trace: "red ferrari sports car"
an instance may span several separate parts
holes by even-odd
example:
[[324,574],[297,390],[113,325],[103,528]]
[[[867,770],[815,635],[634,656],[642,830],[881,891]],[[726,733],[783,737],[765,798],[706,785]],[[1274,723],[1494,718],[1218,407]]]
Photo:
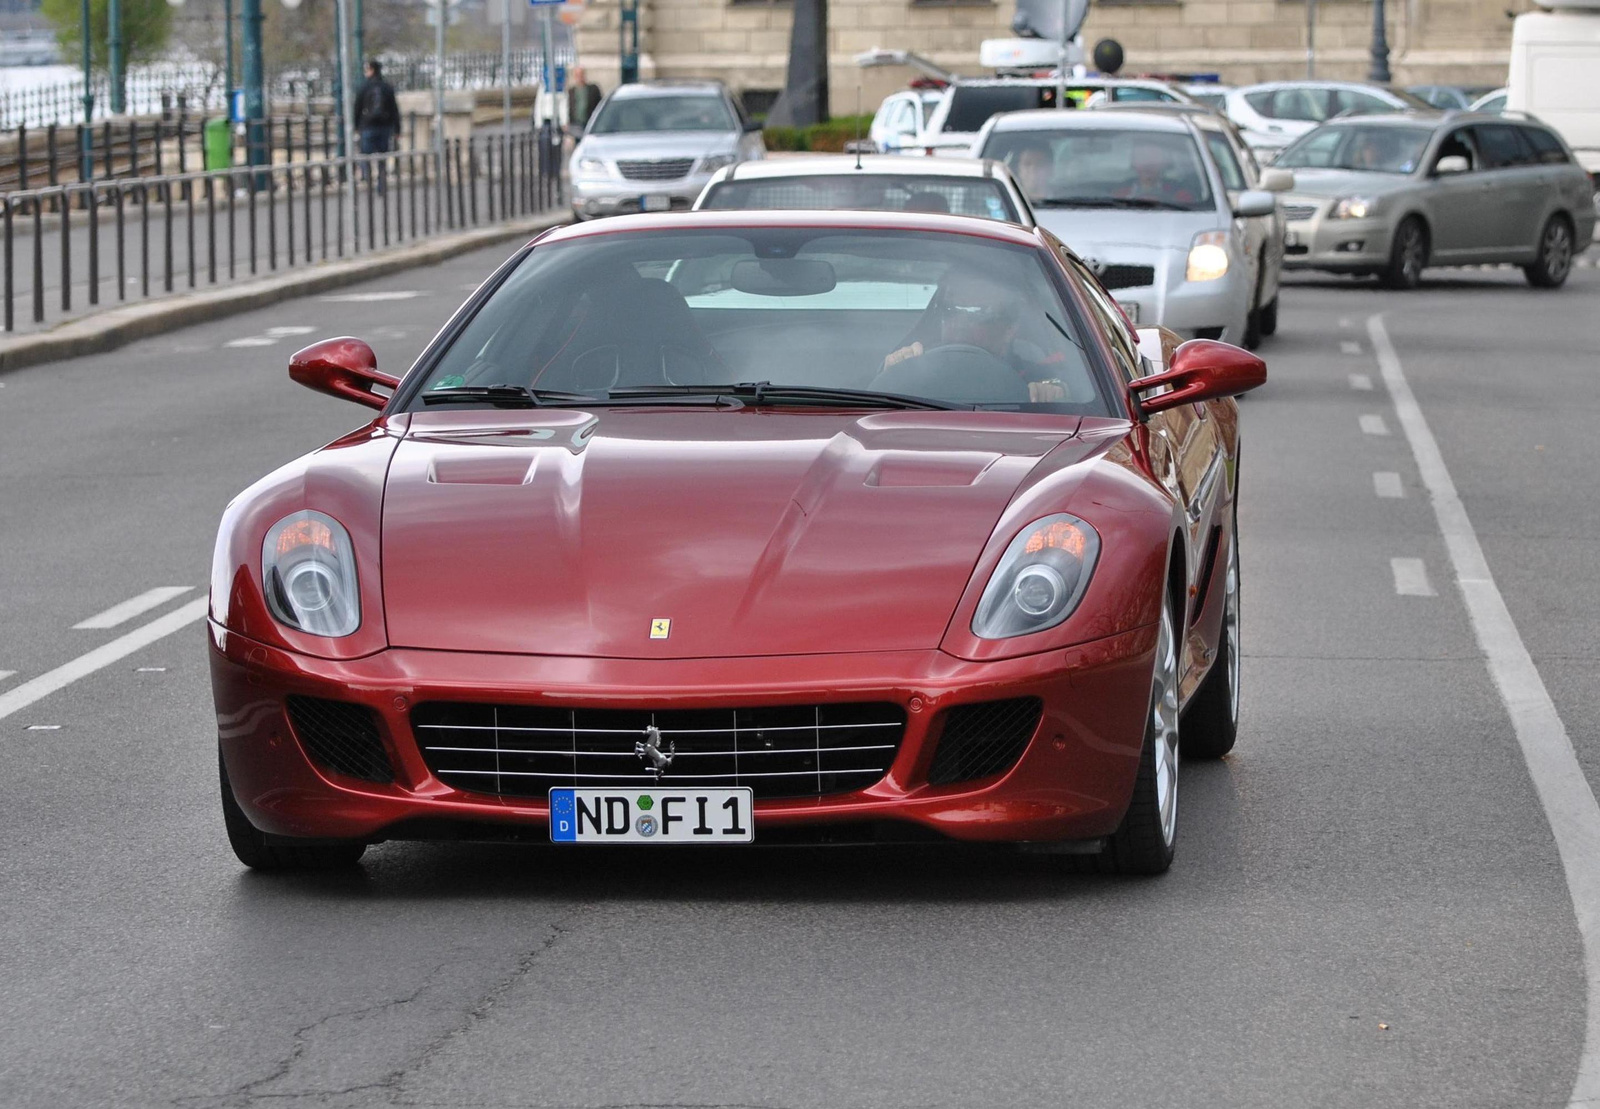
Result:
[[1233,746],[1239,701],[1236,395],[1265,381],[1264,363],[1234,346],[1133,329],[1081,261],[1046,232],[957,216],[832,212],[718,212],[621,218],[547,232],[516,254],[460,309],[402,380],[379,372],[371,348],[354,338],[327,339],[292,356],[292,379],[378,410],[372,422],[260,480],[226,508],[214,555],[209,629],[225,827],[239,859],[256,868],[346,865],[384,839],[521,835],[559,844],[961,840],[1092,855],[1111,871],[1155,874],[1171,864],[1176,833],[1179,756],[1218,757]]

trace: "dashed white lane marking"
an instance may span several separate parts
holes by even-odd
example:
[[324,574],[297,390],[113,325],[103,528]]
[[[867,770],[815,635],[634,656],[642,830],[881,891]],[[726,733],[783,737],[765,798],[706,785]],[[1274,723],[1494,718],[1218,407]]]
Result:
[[1360,417],[1360,429],[1367,434],[1377,436],[1386,436],[1390,433],[1382,414],[1365,414]]
[[17,672],[13,670],[0,670],[0,681],[3,681],[15,675]]
[[269,346],[283,338],[308,334],[317,329],[306,325],[286,325],[269,328],[261,334],[241,337],[226,342],[223,346],[231,348],[243,348]]
[[273,345],[277,339],[264,336],[248,336],[227,341],[224,346],[230,348],[260,347]]
[[421,290],[390,290],[359,293],[335,294],[320,296],[319,300],[330,303],[373,303],[411,299],[425,295]]
[[1404,497],[1404,492],[1400,476],[1397,472],[1374,472],[1373,478],[1376,495],[1382,498],[1400,499]]
[[62,725],[44,724],[27,725],[26,731],[54,731],[61,730]]
[[4,719],[49,695],[151,644],[188,626],[206,615],[208,604],[207,598],[197,598],[170,613],[164,615],[54,669],[29,680],[0,695],[0,719]]
[[1579,762],[1566,729],[1496,585],[1485,556],[1432,432],[1409,386],[1381,316],[1370,316],[1367,327],[1381,371],[1432,502],[1463,600],[1493,680],[1504,703],[1537,794],[1546,815],[1562,863],[1584,949],[1587,984],[1587,1018],[1585,1042],[1568,1109],[1593,1109],[1600,1104],[1600,806]]
[[1390,559],[1396,594],[1404,596],[1435,596],[1436,592],[1429,582],[1425,564],[1421,558],[1398,557]]
[[1349,375],[1350,386],[1353,390],[1362,391],[1371,391],[1375,388],[1371,375],[1359,373],[1353,373]]
[[166,586],[154,588],[73,625],[74,630],[106,629],[113,628],[182,594],[191,591],[192,586]]
[[1348,329],[1354,327],[1354,322],[1352,318],[1348,317],[1340,317],[1338,321],[1339,328]]
[[1362,351],[1361,345],[1357,342],[1353,341],[1340,341],[1340,348],[1342,353],[1348,355],[1360,355]]
[[302,325],[291,325],[267,328],[265,335],[276,338],[301,335],[310,333],[316,330],[313,326]]

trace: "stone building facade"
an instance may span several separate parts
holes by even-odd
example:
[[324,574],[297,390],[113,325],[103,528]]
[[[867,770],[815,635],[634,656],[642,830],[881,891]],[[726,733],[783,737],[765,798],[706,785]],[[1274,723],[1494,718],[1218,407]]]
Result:
[[[1126,49],[1125,73],[1215,73],[1231,85],[1307,74],[1307,0],[1095,0],[1083,32],[1086,44],[1111,36]],[[852,114],[858,101],[867,112],[912,74],[897,68],[858,70],[850,60],[860,51],[879,46],[912,50],[956,72],[976,74],[979,41],[1010,36],[1012,0],[828,0],[832,114]],[[717,76],[758,103],[783,85],[791,15],[787,0],[641,0],[641,73],[647,77]],[[1528,9],[1530,0],[1386,0],[1391,71],[1397,84],[1440,83],[1497,86],[1506,82],[1512,14]],[[1315,0],[1315,75],[1363,80],[1369,70],[1373,6],[1370,0]],[[618,79],[618,12],[616,0],[589,0],[576,36],[579,52],[592,77],[609,90]]]

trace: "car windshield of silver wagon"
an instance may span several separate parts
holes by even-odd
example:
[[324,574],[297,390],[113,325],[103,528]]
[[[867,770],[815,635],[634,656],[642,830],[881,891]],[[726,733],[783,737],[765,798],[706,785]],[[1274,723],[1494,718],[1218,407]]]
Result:
[[1096,128],[993,131],[980,156],[1005,161],[1033,205],[1041,207],[1094,207],[1194,211],[1211,210],[1216,206],[1202,154],[1188,132]]
[[556,395],[554,403],[615,399],[612,390],[664,390],[750,383],[891,394],[944,404],[1083,414],[1112,413],[1081,323],[1037,249],[966,234],[786,227],[616,233],[536,247],[479,310],[408,402],[417,409],[445,400],[470,402],[477,388],[504,385]]
[[1432,135],[1428,128],[1342,124],[1319,128],[1305,136],[1282,153],[1275,164],[1287,168],[1322,168],[1405,175],[1415,171]]
[[1001,183],[993,178],[969,178],[851,173],[836,175],[798,175],[794,177],[729,180],[711,187],[701,207],[709,209],[790,209],[914,211],[948,213],[1015,222],[1019,215]]
[[733,131],[737,124],[727,104],[718,96],[707,94],[634,97],[609,100],[589,127],[592,134],[609,134],[653,132]]

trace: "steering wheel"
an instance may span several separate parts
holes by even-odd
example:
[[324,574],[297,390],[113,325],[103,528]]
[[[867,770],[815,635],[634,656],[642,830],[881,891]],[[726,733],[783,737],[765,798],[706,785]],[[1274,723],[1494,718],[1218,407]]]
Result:
[[968,344],[945,344],[926,349],[923,354],[881,371],[872,381],[870,388],[928,397],[955,403],[976,404],[1028,404],[1031,399],[1026,381],[1003,361],[984,348]]

